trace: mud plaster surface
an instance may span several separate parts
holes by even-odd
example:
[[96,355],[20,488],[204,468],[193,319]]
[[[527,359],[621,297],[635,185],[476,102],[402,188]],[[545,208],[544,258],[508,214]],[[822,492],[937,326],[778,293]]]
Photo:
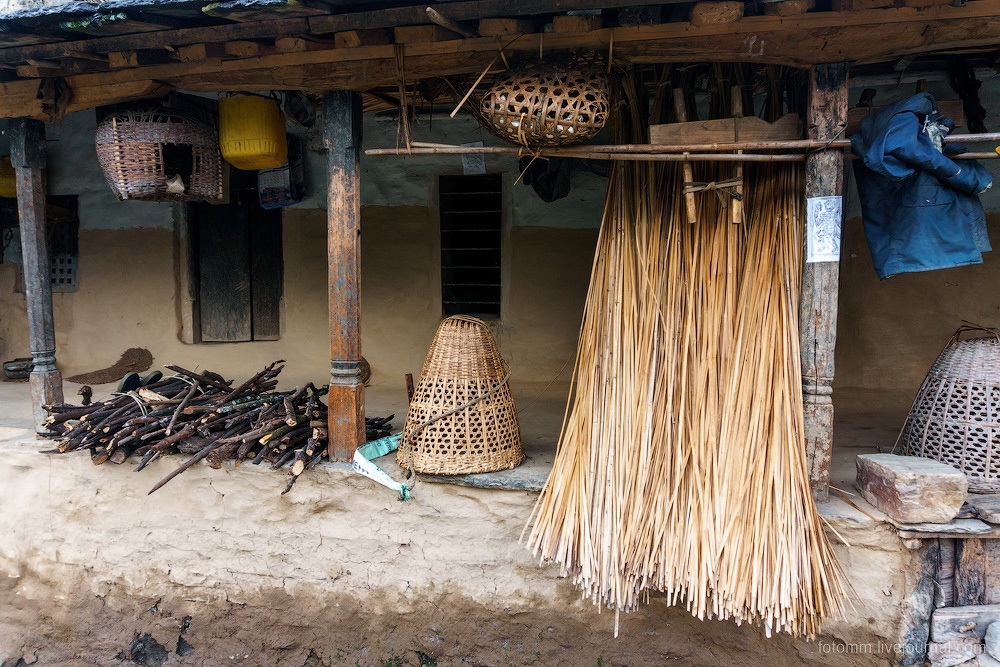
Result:
[[[517,541],[535,498],[534,494],[418,484],[412,502],[399,504],[388,491],[333,465],[320,466],[283,498],[284,476],[251,466],[191,469],[155,495],[145,495],[150,486],[179,462],[172,456],[141,473],[108,465],[94,468],[84,457],[40,455],[43,445],[25,437],[24,429],[0,428],[0,658],[57,666],[135,664],[116,658],[140,634],[148,633],[170,651],[164,665],[417,666],[423,653],[440,665],[522,666],[529,665],[888,665],[892,655],[834,655],[822,652],[818,644],[781,636],[765,639],[760,629],[695,619],[656,596],[637,613],[621,617],[621,636],[613,638],[613,614],[596,612],[553,567],[541,567]],[[862,598],[850,619],[829,624],[823,642],[891,642],[903,592],[897,580],[908,556],[894,536],[849,513],[831,519],[855,548],[837,550]],[[184,638],[195,650],[185,658],[174,652],[186,617],[191,620]]]

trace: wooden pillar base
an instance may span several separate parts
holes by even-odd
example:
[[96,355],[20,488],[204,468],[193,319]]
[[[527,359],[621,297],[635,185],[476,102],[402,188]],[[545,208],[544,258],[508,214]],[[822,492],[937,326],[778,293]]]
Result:
[[55,369],[46,371],[35,370],[30,373],[29,384],[31,396],[33,418],[37,435],[52,436],[57,434],[49,430],[45,422],[48,415],[46,410],[41,406],[62,403],[64,399],[61,371]]
[[832,451],[829,445],[833,429],[834,409],[831,394],[823,395],[804,393],[804,408],[805,438],[808,470],[814,501],[825,502],[829,496],[829,483],[831,456]]
[[365,386],[360,380],[361,374],[360,361],[339,361],[333,360],[332,366],[331,380],[328,397],[328,418],[329,440],[328,458],[332,461],[349,462],[353,459],[354,451],[365,442]]
[[913,564],[905,570],[907,595],[902,604],[898,642],[903,649],[898,662],[901,667],[917,667],[925,664],[927,642],[929,637],[930,621],[934,609],[935,587],[934,577],[940,552],[937,540],[923,540],[921,546],[913,554]]

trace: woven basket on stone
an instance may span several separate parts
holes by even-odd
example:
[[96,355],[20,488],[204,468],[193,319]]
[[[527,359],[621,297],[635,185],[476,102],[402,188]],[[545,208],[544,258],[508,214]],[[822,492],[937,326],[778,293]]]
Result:
[[427,356],[406,417],[396,460],[400,466],[420,473],[450,475],[490,472],[513,468],[524,460],[524,455],[517,414],[508,383],[509,371],[486,324],[479,319],[460,315],[447,318],[440,324]]
[[137,109],[114,114],[99,123],[95,131],[96,153],[106,179],[119,200],[172,201],[215,201],[223,199],[222,162],[217,133],[214,127],[183,114],[165,109]]
[[[969,326],[959,328],[930,369],[915,399],[901,436],[901,454],[927,457],[950,465],[966,473],[970,492],[987,493],[1000,493],[1000,374],[1000,330]],[[961,334],[974,331],[985,332],[987,336],[963,339]]]
[[480,99],[480,117],[488,130],[502,139],[531,149],[576,144],[592,137],[604,127],[610,111],[607,76],[595,66],[571,61],[563,63],[540,63],[503,73]]

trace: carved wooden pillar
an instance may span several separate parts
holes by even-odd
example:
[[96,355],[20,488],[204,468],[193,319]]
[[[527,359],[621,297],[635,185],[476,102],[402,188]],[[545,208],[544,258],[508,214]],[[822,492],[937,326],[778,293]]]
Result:
[[362,108],[360,95],[352,92],[337,91],[325,93],[323,100],[323,120],[324,142],[328,158],[328,202],[329,322],[331,354],[331,378],[329,396],[329,459],[336,461],[350,461],[356,448],[364,442],[364,386],[361,381],[360,301],[360,176],[359,163],[362,138]]
[[[818,502],[828,498],[830,460],[833,441],[833,421],[834,411],[832,397],[837,320],[840,245],[842,218],[843,154],[839,149],[815,151],[807,157],[805,193],[807,204],[806,262],[804,266],[800,314],[800,337],[805,415],[805,434],[810,480],[814,497]],[[812,139],[829,140],[841,137],[846,126],[848,108],[847,63],[816,65],[810,70],[807,121],[808,136]]]
[[51,268],[46,236],[45,198],[43,177],[46,162],[44,124],[40,121],[20,117],[11,122],[11,161],[15,169],[21,246],[25,286],[30,347],[34,364],[29,380],[36,433],[47,434],[45,405],[63,402],[62,376],[56,367],[54,326],[51,285]]

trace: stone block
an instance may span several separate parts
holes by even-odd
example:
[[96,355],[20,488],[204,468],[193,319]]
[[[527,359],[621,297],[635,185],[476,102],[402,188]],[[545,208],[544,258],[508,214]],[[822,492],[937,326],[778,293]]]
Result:
[[[986,653],[983,653],[978,656],[976,660],[970,663],[968,667],[1000,667],[1000,661]],[[965,667],[965,663],[958,667]]]
[[987,629],[984,638],[984,644],[985,652],[995,659],[1000,659],[1000,622],[992,622]]
[[968,482],[964,473],[943,463],[920,457],[901,456],[890,454],[866,454],[857,456],[857,473],[856,486],[866,500],[895,521],[906,524],[935,523],[947,523],[956,517],[967,496]]
[[939,643],[972,639],[979,643],[983,641],[988,627],[993,623],[1000,620],[1000,604],[990,604],[940,608],[935,610],[931,616],[930,637],[931,641]]
[[982,645],[979,641],[970,639],[964,640],[955,640],[942,643],[934,642],[928,642],[927,659],[932,667],[955,667],[980,656],[983,652]]

